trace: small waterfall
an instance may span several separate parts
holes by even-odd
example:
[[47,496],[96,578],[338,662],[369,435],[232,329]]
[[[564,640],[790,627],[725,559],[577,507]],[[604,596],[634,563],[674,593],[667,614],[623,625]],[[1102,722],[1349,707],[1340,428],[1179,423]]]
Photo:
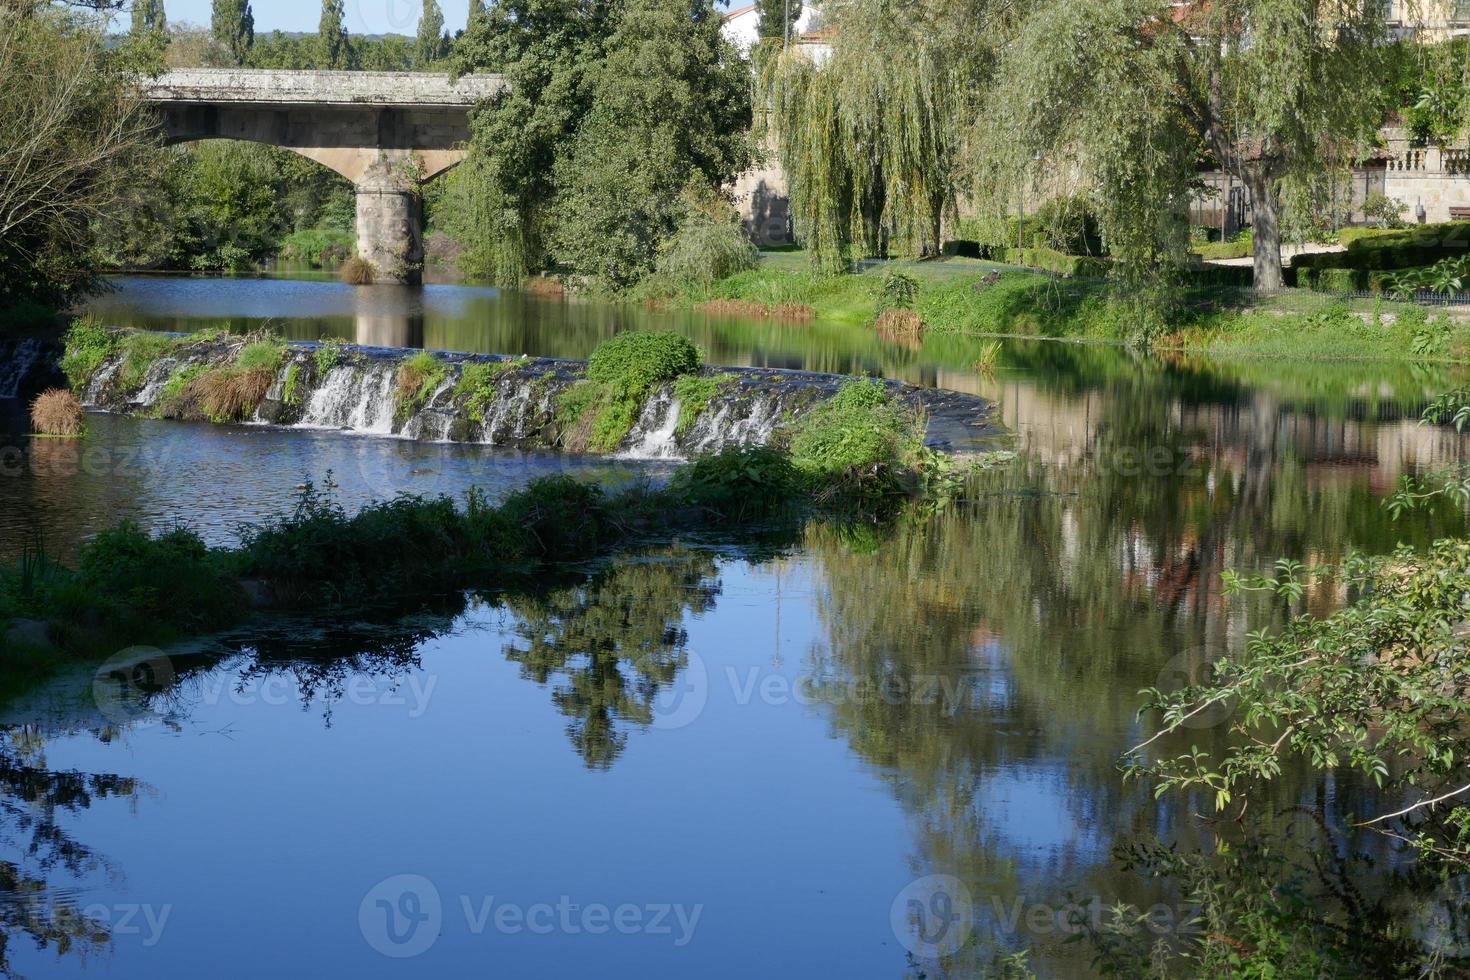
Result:
[[456,386],[457,378],[451,374],[443,380],[426,399],[423,407],[405,423],[400,434],[409,439],[431,441],[445,441],[454,420],[448,398],[443,406],[439,404],[440,400]]
[[677,458],[681,455],[675,436],[681,407],[679,400],[672,395],[665,386],[646,400],[639,417],[626,441],[634,444],[622,455],[628,458],[643,459]]
[[299,424],[304,427],[345,429],[380,434],[392,434],[395,408],[394,390],[396,365],[391,362],[378,362],[361,367],[349,364],[335,366],[329,372],[324,382],[311,393]]
[[5,358],[0,359],[0,399],[13,399],[19,397],[21,387],[42,355],[42,344],[34,338],[28,338],[18,342]]

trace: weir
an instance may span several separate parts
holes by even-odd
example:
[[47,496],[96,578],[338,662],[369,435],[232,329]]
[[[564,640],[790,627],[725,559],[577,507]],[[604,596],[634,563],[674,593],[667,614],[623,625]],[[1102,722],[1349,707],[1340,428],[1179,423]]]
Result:
[[[436,355],[445,369],[443,377],[421,400],[404,407],[397,394],[399,369],[417,350],[344,346],[337,361],[324,368],[316,359],[318,344],[291,343],[264,396],[250,411],[247,422],[529,450],[588,451],[585,441],[561,418],[561,397],[585,376],[585,361],[445,353]],[[685,410],[672,381],[656,386],[644,400],[634,424],[613,452],[639,458],[684,458],[728,447],[778,443],[784,431],[832,395],[849,379],[841,375],[759,368],[704,368],[701,373],[718,381],[708,403]],[[167,418],[203,419],[197,405],[170,399],[170,381],[188,372],[232,365],[244,339],[186,345],[157,359],[130,388],[121,382],[126,354],[115,354],[97,370],[80,396],[88,409]],[[994,423],[993,405],[984,398],[884,381],[894,395],[922,409],[929,419],[929,443],[938,449],[980,451],[1002,430]],[[463,390],[459,383],[467,366],[477,364],[494,365],[493,385],[476,393]]]
[[508,87],[500,75],[468,75],[452,81],[444,74],[400,72],[321,71],[222,68],[201,68],[167,71],[142,85],[145,98],[158,108],[165,141],[175,143],[214,138],[248,140],[286,148],[321,163],[351,181],[356,189],[358,254],[373,264],[378,282],[416,283],[421,280],[423,259],[421,186],[464,159],[470,134],[469,113],[476,101],[494,96]]

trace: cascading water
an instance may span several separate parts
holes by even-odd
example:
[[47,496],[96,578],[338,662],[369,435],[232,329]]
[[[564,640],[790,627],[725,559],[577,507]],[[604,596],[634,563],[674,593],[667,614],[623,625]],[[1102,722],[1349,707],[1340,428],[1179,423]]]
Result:
[[0,399],[13,399],[21,396],[23,387],[45,354],[45,345],[33,338],[27,338],[14,343],[9,350],[0,350]]
[[[587,443],[585,425],[558,416],[565,392],[585,378],[582,363],[545,358],[495,359],[456,354],[437,354],[445,375],[421,403],[401,412],[397,387],[400,365],[414,352],[344,347],[338,363],[322,371],[309,348],[291,345],[259,403],[249,406],[245,418],[253,422],[532,450],[576,448]],[[682,405],[672,382],[654,386],[643,400],[636,420],[615,451],[629,457],[677,459],[737,445],[769,444],[842,386],[841,376],[751,368],[736,368],[707,373],[718,380],[715,392],[681,432]],[[83,392],[82,402],[92,409],[190,419],[209,418],[185,373],[198,377],[233,369],[244,340],[203,341],[175,349],[152,364],[140,379],[125,385],[121,352],[101,364]],[[986,424],[992,407],[981,398],[887,382],[894,395],[923,407],[933,420],[940,417],[945,433],[964,433],[979,442],[995,432]],[[494,364],[489,384],[460,385],[464,368],[468,363]],[[949,449],[971,448],[959,442],[947,442]]]

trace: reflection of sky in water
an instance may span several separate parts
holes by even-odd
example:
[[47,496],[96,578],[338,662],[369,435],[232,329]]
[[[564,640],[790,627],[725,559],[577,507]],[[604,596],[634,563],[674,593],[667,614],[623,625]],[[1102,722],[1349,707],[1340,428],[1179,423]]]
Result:
[[1099,825],[1097,812],[1076,812],[1087,808],[1067,779],[1068,762],[1060,759],[1047,764],[1013,764],[1004,769],[987,772],[982,778],[977,806],[987,831],[993,835],[994,843],[1027,864],[1066,868],[1104,858],[1111,842],[1105,827]]

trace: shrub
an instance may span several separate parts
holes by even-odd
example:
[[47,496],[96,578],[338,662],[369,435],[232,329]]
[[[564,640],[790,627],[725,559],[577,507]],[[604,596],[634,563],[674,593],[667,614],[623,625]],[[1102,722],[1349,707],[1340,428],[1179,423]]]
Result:
[[359,256],[353,256],[343,262],[338,274],[340,280],[345,283],[356,285],[372,284],[377,279],[377,269],[371,262]]
[[97,318],[87,315],[74,320],[65,337],[65,349],[61,363],[62,369],[74,391],[82,389],[100,367],[117,349],[119,338],[115,332],[108,330]]
[[889,271],[884,277],[880,286],[877,310],[880,314],[889,310],[908,310],[914,307],[919,291],[918,281],[913,277],[899,271]]
[[113,625],[131,625],[132,631],[158,635],[158,624],[166,624],[172,629],[208,629],[233,621],[239,612],[239,591],[222,566],[195,532],[179,527],[152,537],[130,520],[100,533],[82,548],[79,557],[77,591],[67,604],[101,611]]
[[344,262],[352,253],[355,236],[350,232],[334,229],[310,228],[295,231],[285,237],[281,244],[280,257],[289,261],[303,262],[313,268],[319,268]]
[[[1098,218],[1090,199],[1082,195],[1059,195],[1044,202],[1033,217],[1026,220],[1027,229],[1035,227],[1046,246],[1071,255],[1101,255],[1105,253]],[[1007,241],[1016,241],[1013,233]]]
[[641,397],[655,384],[671,380],[679,375],[700,370],[702,358],[698,348],[684,336],[670,332],[648,331],[631,331],[618,334],[601,344],[589,357],[586,376],[591,380],[610,386],[618,397]]
[[198,400],[202,412],[216,422],[236,421],[251,415],[263,399],[273,383],[285,356],[285,345],[279,338],[267,337],[244,344],[238,351],[232,364],[208,369],[199,374],[189,385],[189,390]]
[[1384,193],[1375,191],[1367,195],[1363,203],[1362,208],[1365,217],[1368,221],[1377,223],[1381,227],[1392,229],[1403,228],[1406,223],[1402,217],[1408,210],[1408,203],[1387,197]]
[[657,272],[679,283],[690,285],[706,285],[739,272],[755,268],[757,261],[757,249],[745,236],[732,209],[725,205],[733,220],[719,220],[699,212],[691,212],[677,230],[660,245],[657,260]]
[[507,497],[500,509],[502,520],[509,526],[518,530],[523,551],[537,557],[566,561],[590,557],[611,532],[604,506],[604,493],[596,485],[579,482],[565,475],[557,475],[536,480],[525,488]]
[[752,446],[748,447],[728,447],[718,452],[696,458],[676,472],[669,484],[669,492],[684,504],[705,510],[725,520],[738,521],[767,518],[790,510],[800,489],[800,476],[788,453],[770,447]]
[[1068,255],[1048,248],[1034,248],[1020,249],[995,247],[990,250],[990,258],[994,261],[1047,271],[1070,277],[1101,277],[1107,274],[1109,265],[1106,260],[1085,256]]
[[501,375],[514,366],[514,362],[507,360],[482,362],[471,362],[464,364],[452,396],[457,400],[463,400],[469,416],[474,421],[483,421],[483,407],[493,401],[497,394],[497,382]]
[[343,354],[343,341],[335,337],[326,337],[321,340],[318,347],[313,356],[319,374],[324,376],[341,361]]
[[81,434],[84,424],[85,415],[80,403],[72,392],[63,388],[52,388],[41,393],[32,403],[30,410],[30,418],[35,431],[42,434],[60,436],[76,436]]
[[835,395],[809,413],[796,427],[792,441],[792,456],[797,469],[815,476],[882,488],[895,482],[897,473],[922,444],[923,426],[916,416],[893,402],[883,385],[874,380],[853,380],[844,383]]
[[420,408],[448,374],[448,366],[428,351],[420,351],[401,363],[397,371],[396,386],[397,414],[402,418],[408,417]]

